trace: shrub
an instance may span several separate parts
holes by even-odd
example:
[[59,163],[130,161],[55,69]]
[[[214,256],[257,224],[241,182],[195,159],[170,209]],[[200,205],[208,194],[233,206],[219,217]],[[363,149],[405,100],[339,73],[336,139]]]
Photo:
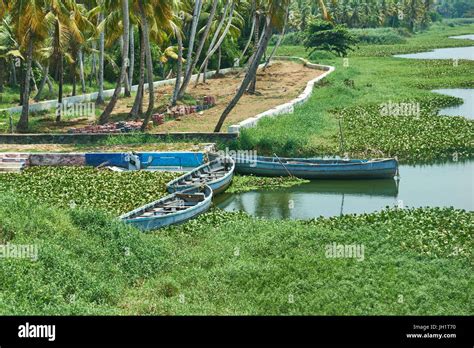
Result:
[[333,52],[340,56],[347,56],[348,50],[353,50],[353,46],[359,41],[352,35],[346,27],[342,25],[336,25],[328,21],[317,20],[310,23],[304,34],[304,45],[307,50],[312,49],[311,53],[318,49]]
[[377,28],[373,29],[371,28],[369,29],[351,29],[350,31],[361,43],[370,44],[374,44],[378,45],[383,44],[399,44],[404,43],[407,41],[398,30],[391,28]]

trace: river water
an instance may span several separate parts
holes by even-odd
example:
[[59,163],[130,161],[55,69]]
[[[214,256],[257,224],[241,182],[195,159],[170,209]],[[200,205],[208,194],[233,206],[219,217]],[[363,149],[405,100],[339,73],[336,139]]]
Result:
[[[238,194],[223,194],[216,197],[215,203],[218,207],[227,211],[241,210],[258,217],[281,219],[307,219],[323,216],[337,216],[343,214],[375,212],[388,206],[419,207],[451,207],[474,211],[474,160],[464,162],[450,162],[442,164],[422,165],[400,165],[400,179],[396,180],[344,181],[320,180],[290,188],[255,191]],[[439,89],[432,92],[463,98],[464,104],[458,106],[442,109],[439,115],[454,116],[462,116],[474,120],[474,89]],[[437,49],[432,51],[412,54],[398,55],[396,57],[420,59],[465,59],[474,60],[474,47]],[[454,38],[474,40],[474,35],[463,35]]]
[[269,218],[277,218],[308,219],[320,216],[336,216],[341,214],[364,213],[374,212],[389,206],[419,207],[430,206],[447,207],[452,206],[459,209],[474,210],[474,161],[460,163],[453,162],[442,164],[415,166],[404,165],[400,166],[400,180],[360,180],[356,181],[326,180],[313,181],[309,183],[289,188],[255,191],[238,194],[223,194],[216,197],[215,203],[218,207],[227,211],[241,210],[255,216]]

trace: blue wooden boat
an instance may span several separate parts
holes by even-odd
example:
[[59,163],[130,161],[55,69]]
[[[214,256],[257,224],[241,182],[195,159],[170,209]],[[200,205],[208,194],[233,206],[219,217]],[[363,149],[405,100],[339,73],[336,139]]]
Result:
[[233,178],[235,166],[235,161],[230,157],[218,157],[218,158],[195,169],[168,183],[167,186],[168,192],[176,192],[188,189],[196,185],[208,185],[213,191],[214,195],[225,191],[231,183]]
[[382,159],[361,160],[357,159],[327,159],[295,158],[263,157],[259,156],[254,160],[252,160],[236,157],[236,172],[242,174],[261,176],[293,176],[305,179],[373,179],[392,178],[397,175],[398,169],[398,161],[392,158]]
[[213,194],[212,190],[209,186],[205,185],[199,187],[195,187],[179,192],[171,194],[161,199],[143,206],[121,216],[120,219],[126,223],[134,226],[144,231],[152,230],[171,225],[185,222],[208,210],[212,203],[212,198]]

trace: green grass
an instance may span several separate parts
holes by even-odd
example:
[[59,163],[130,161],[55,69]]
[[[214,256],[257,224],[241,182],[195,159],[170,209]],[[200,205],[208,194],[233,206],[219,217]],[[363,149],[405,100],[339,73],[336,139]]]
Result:
[[[435,116],[439,108],[460,103],[460,99],[433,94],[430,89],[445,87],[474,88],[474,61],[460,61],[456,68],[450,61],[411,60],[390,57],[396,53],[424,51],[431,48],[473,45],[471,40],[448,39],[448,36],[465,34],[474,32],[474,24],[451,27],[445,25],[434,26],[431,30],[408,38],[406,44],[362,46],[348,57],[349,67],[343,67],[343,58],[337,58],[325,52],[315,52],[310,59],[316,62],[335,66],[337,70],[323,81],[306,104],[296,108],[294,114],[263,119],[256,128],[244,130],[235,148],[256,149],[262,154],[276,153],[282,156],[343,155],[339,143],[338,117],[342,114],[346,115],[343,124],[345,131],[346,151],[353,156],[363,156],[369,153],[397,156],[403,161],[426,161],[451,157],[454,151],[461,152],[464,158],[472,157],[473,149],[472,141],[473,121],[450,117],[443,118]],[[383,116],[377,113],[377,106],[390,102],[421,102],[421,119],[392,116]],[[307,56],[303,47],[284,46],[279,49],[278,55]],[[450,136],[441,136],[448,128]],[[360,115],[371,116],[366,119]]]
[[[144,234],[98,211],[80,209],[60,209],[9,195],[0,194],[0,241],[17,245],[33,244],[38,246],[38,261],[10,258],[0,259],[0,314],[124,315],[245,314],[311,315],[473,315],[470,296],[472,277],[472,214],[452,209],[391,210],[368,215],[307,221],[278,221],[255,219],[241,213],[227,213],[215,210],[184,225],[169,228],[150,234]],[[326,245],[333,243],[364,245],[363,262],[353,258],[326,258]]]

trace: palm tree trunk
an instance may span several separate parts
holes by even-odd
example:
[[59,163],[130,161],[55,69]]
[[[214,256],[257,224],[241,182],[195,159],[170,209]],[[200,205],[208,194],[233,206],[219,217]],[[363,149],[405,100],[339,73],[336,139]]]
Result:
[[197,50],[189,71],[186,69],[185,77],[179,91],[178,98],[179,100],[183,97],[185,93],[192,76],[192,74],[198,62],[200,57],[206,41],[209,35],[210,31],[216,12],[217,7],[219,0],[214,0],[206,25],[204,32],[202,36]]
[[139,26],[140,48],[140,55],[139,76],[139,80],[137,92],[134,103],[132,109],[130,113],[130,117],[136,119],[142,114],[142,107],[144,92],[145,68],[145,52],[144,45],[145,47],[144,38],[142,31],[141,26]]
[[267,16],[266,21],[266,25],[262,36],[258,45],[258,49],[257,50],[251,59],[248,70],[239,89],[237,93],[226,108],[222,114],[215,128],[214,132],[220,132],[225,120],[229,114],[237,104],[241,97],[242,97],[251,81],[253,80],[256,75],[260,60],[268,46],[272,33],[273,28],[271,22],[271,18]]
[[40,100],[42,92],[46,83],[48,79],[49,68],[49,64],[48,64],[43,67],[43,69],[39,63],[37,63],[38,67],[39,67],[42,68],[43,71],[43,76],[39,86],[38,91],[34,99],[37,103]]
[[179,31],[179,28],[176,28],[176,36],[178,43],[178,57],[177,68],[176,81],[173,95],[172,100],[171,102],[172,106],[176,105],[180,88],[182,73],[182,68],[183,48],[183,44],[181,34]]
[[76,74],[77,66],[76,68],[77,57],[75,57],[75,62],[73,63],[72,70],[72,88],[73,86],[72,92],[72,96],[76,96],[77,83],[76,82]]
[[11,59],[10,62],[11,62],[10,83],[12,87],[15,87],[18,83],[17,79],[17,75],[15,63],[13,59]]
[[62,112],[63,108],[62,109],[63,96],[63,92],[64,76],[63,72],[64,68],[63,55],[59,53],[58,70],[58,107],[56,117],[56,122],[60,122],[62,116]]
[[[94,79],[96,83],[98,79],[97,72],[97,59],[96,54],[97,53],[93,52],[91,58],[91,72],[89,78],[89,87],[92,87],[92,83]],[[96,49],[96,41],[92,41],[91,45],[94,52]]]
[[135,56],[134,33],[134,29],[133,25],[130,25],[130,59],[129,78],[129,85],[130,87],[133,86],[133,78],[134,72]]
[[194,49],[194,43],[196,35],[198,23],[199,23],[199,18],[202,6],[202,0],[196,0],[194,7],[193,18],[191,26],[191,32],[190,32],[188,49],[187,60],[185,70],[185,76],[187,76],[191,71],[191,67],[193,62],[192,57],[192,56]]
[[[126,58],[126,62],[127,68],[125,73],[124,82],[124,95],[125,97],[129,97],[131,96],[131,92],[130,87],[131,89],[129,82],[129,75],[128,73],[130,65],[130,59],[128,55]],[[123,52],[124,40],[123,34],[120,41],[121,52]]]
[[85,94],[86,92],[86,87],[84,71],[84,65],[82,48],[78,51],[79,65],[80,75],[82,94]]
[[[254,15],[253,17],[251,31],[246,45],[239,58],[239,62],[241,62],[247,51],[252,41],[253,35],[256,25],[256,18]],[[255,6],[255,1],[252,3],[254,4],[253,7]]]
[[104,124],[108,122],[110,115],[114,108],[119,97],[126,74],[127,70],[127,61],[129,46],[129,5],[128,0],[121,0],[122,4],[123,25],[124,31],[123,35],[124,41],[122,53],[122,65],[120,75],[115,88],[113,95],[111,99],[104,110],[99,119],[99,124]]
[[[208,64],[209,60],[216,51],[220,45],[221,45],[227,34],[232,24],[233,17],[235,6],[235,2],[233,2],[230,11],[229,15],[228,22],[221,36],[215,45],[209,52],[206,57],[199,70],[200,73],[204,67]],[[196,86],[198,82],[198,78],[196,81]]]
[[23,91],[22,98],[22,112],[17,127],[17,129],[21,132],[28,130],[29,108],[30,86],[31,72],[33,57],[33,39],[29,33],[28,46],[26,54],[26,69],[25,74]]
[[[103,30],[100,34],[99,41],[99,68],[98,85],[99,83],[98,90],[98,96],[96,101],[96,105],[103,105],[104,103],[104,94],[103,96],[104,88],[104,67],[105,45],[105,34]],[[103,13],[101,12],[98,17],[98,22],[101,23],[104,19]]]
[[[3,58],[0,58],[0,93],[3,93],[4,89],[4,73],[6,70],[4,60]],[[1,94],[0,97],[1,99]]]
[[279,38],[270,55],[267,59],[265,65],[263,69],[265,70],[268,66],[271,60],[275,54],[283,39],[285,35],[286,31],[289,13],[289,8],[288,6],[287,11],[285,16],[285,20],[284,24],[283,29]]
[[[206,57],[208,56],[211,50],[214,46],[218,38],[223,26],[224,25],[227,14],[231,0],[227,0],[223,12],[222,17],[220,20],[212,39],[209,45],[208,49],[206,53]],[[195,83],[196,87],[199,82],[203,66],[201,65],[200,69],[198,70],[197,77]]]
[[151,118],[153,112],[154,106],[153,66],[150,43],[149,34],[148,22],[144,11],[143,4],[142,0],[138,1],[141,20],[142,29],[144,40],[145,45],[144,46],[146,59],[148,84],[149,100],[148,108],[141,128],[142,131],[145,131]]
[[[258,48],[259,37],[260,25],[260,19],[259,14],[255,11],[256,28],[254,32],[254,41],[255,45],[254,50],[254,56]],[[248,89],[248,93],[253,94],[255,93],[256,87],[256,73],[253,79],[254,80],[252,80]]]
[[216,75],[219,75],[220,73],[221,66],[222,54],[222,46],[223,45],[219,46],[218,53],[218,61],[216,71]]

